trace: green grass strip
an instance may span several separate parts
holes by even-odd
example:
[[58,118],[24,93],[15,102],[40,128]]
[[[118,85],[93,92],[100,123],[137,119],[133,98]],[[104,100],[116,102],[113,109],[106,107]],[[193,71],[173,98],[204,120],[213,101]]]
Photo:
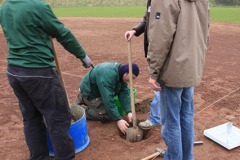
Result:
[[211,11],[210,9],[211,15],[211,21],[220,22],[235,22],[240,23],[240,7],[211,7]]
[[94,6],[92,7],[81,7],[63,8],[53,8],[54,13],[59,17],[120,17],[143,17],[143,16],[145,13],[146,8],[144,7],[134,7],[126,6],[128,7],[122,6],[118,6],[104,7],[100,7]]
[[[146,7],[142,6],[135,6],[137,7],[131,6],[110,6],[108,7],[95,6],[91,7],[71,7],[57,8],[53,8],[54,13],[59,17],[102,17],[131,18],[129,17],[136,18],[141,18],[143,17],[145,13]],[[212,7],[210,8],[211,16],[211,21],[214,22],[229,22],[240,23],[240,7]]]

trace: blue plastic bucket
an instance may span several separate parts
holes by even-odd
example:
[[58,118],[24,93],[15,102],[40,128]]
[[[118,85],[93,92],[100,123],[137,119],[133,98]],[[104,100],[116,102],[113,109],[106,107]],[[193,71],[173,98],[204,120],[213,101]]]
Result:
[[[81,151],[87,147],[90,141],[90,139],[88,135],[87,125],[86,120],[85,110],[81,107],[82,112],[83,114],[76,122],[72,123],[69,129],[69,134],[72,138],[74,142],[75,148],[75,153],[77,153]],[[48,132],[47,133],[47,139],[48,143],[49,153],[50,156],[54,156],[54,152],[50,138]]]

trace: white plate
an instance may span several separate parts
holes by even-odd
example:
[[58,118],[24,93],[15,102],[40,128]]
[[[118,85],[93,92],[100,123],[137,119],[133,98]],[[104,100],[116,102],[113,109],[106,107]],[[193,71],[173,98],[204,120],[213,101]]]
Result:
[[229,150],[230,150],[236,147],[240,146],[240,129],[234,126],[233,126],[231,122],[229,122],[224,124],[208,129],[204,130],[204,135],[209,138],[216,142],[217,143],[221,145]]

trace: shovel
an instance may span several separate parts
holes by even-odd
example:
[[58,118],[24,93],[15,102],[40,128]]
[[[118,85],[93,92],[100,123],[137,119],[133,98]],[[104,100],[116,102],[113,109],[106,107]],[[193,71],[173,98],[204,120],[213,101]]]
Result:
[[61,68],[59,64],[58,57],[56,53],[55,47],[53,41],[52,37],[51,39],[52,47],[53,48],[54,58],[58,72],[59,75],[61,80],[66,93],[67,101],[69,105],[69,106],[71,109],[71,113],[72,123],[78,120],[81,115],[82,115],[81,108],[79,105],[75,105],[71,106],[70,103],[68,96],[68,95],[67,91],[65,87],[65,83],[62,75]]
[[132,115],[132,119],[133,127],[128,128],[126,131],[126,140],[132,142],[138,142],[142,140],[143,138],[143,130],[142,130],[137,126],[137,122],[135,109],[134,98],[133,90],[132,73],[132,64],[131,44],[131,39],[128,43],[128,53],[129,69],[129,83],[130,91],[131,105]]
[[66,93],[67,99],[69,105],[70,107],[70,105],[67,92],[66,90],[64,81],[61,70],[59,63],[57,54],[56,53],[55,47],[53,41],[52,37],[51,39],[52,47],[53,48],[54,58],[58,72],[58,73],[60,76],[60,78],[61,80]]
[[[67,91],[65,87],[65,83],[62,75],[61,68],[59,64],[58,57],[56,53],[55,47],[53,41],[54,40],[50,37],[53,50],[54,56],[54,58],[58,72],[59,75],[62,82],[63,86],[65,90],[68,103],[71,110],[71,115],[72,123],[80,119],[84,113],[82,113],[82,109],[83,107],[77,104],[75,104],[71,105],[69,100]],[[91,64],[91,67],[94,68],[93,64]]]

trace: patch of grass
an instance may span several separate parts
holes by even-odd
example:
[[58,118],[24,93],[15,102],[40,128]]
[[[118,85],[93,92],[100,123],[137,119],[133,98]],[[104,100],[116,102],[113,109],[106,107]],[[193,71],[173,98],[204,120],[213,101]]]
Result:
[[134,6],[120,6],[102,7],[95,6],[91,7],[73,7],[67,8],[69,7],[63,8],[53,8],[53,12],[59,17],[119,17],[117,18],[124,17],[143,17],[143,16],[145,13],[146,7]]
[[[122,17],[124,18],[128,17],[141,18],[145,15],[146,7],[142,6],[93,6],[91,7],[75,7],[57,8],[53,8],[54,13],[59,17],[114,17],[118,18]],[[211,20],[213,22],[229,22],[240,23],[240,7],[212,7],[210,8]]]
[[239,23],[240,21],[240,7],[211,7],[210,10],[211,17],[211,21],[220,22],[235,22]]

